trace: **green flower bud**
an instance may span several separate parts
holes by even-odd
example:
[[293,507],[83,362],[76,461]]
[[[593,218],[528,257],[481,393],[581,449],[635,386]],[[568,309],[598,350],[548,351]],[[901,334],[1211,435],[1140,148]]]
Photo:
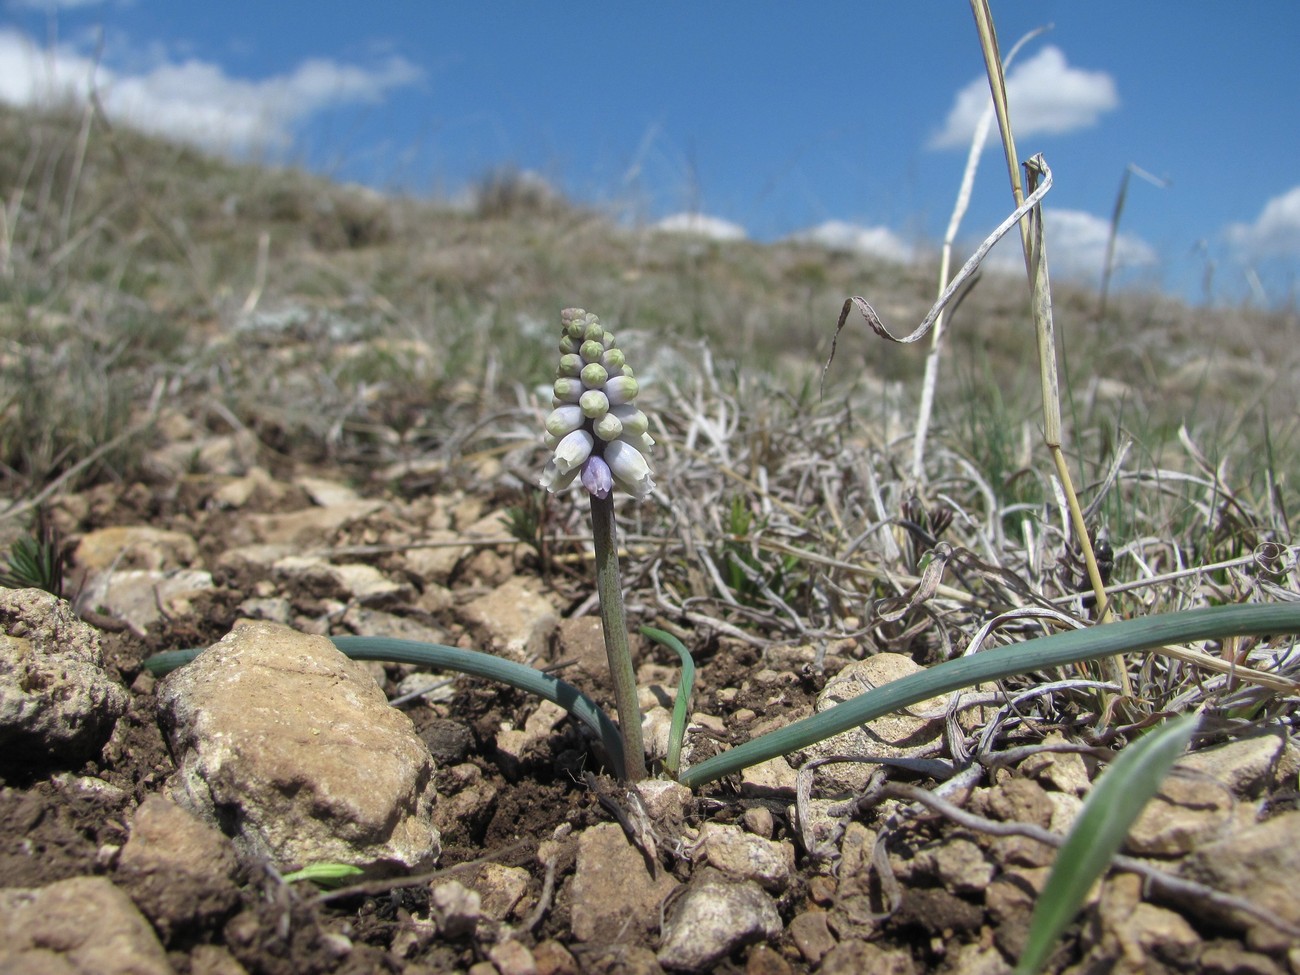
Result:
[[546,432],[557,437],[562,437],[580,428],[583,424],[585,419],[580,408],[575,405],[566,405],[557,408],[548,416],[545,426]]
[[647,415],[630,404],[611,407],[611,413],[621,421],[624,431],[631,435],[638,436],[648,431],[648,420]]
[[611,348],[598,357],[600,362],[612,373],[618,373],[626,363],[625,356],[622,350],[615,348]]
[[579,342],[566,334],[561,339],[559,343],[559,351],[563,354],[571,354],[579,352]]
[[553,387],[553,396],[562,403],[574,403],[578,402],[585,388],[579,379],[568,377],[561,377],[556,380]]
[[597,341],[589,341],[582,342],[579,352],[585,363],[597,362],[601,361],[604,350],[602,345]]
[[594,426],[594,431],[597,437],[606,442],[617,439],[624,431],[624,427],[621,421],[611,413],[606,413],[597,420]]
[[585,340],[592,340],[600,342],[606,334],[602,324],[593,316],[586,324],[583,336]]
[[636,380],[630,377],[621,376],[609,380],[605,385],[605,391],[611,405],[621,405],[631,402],[636,396],[639,390]]
[[566,354],[561,356],[558,371],[558,377],[579,377],[583,370],[583,362],[580,355],[576,354]]
[[591,389],[582,394],[579,405],[584,415],[590,419],[598,419],[609,412],[609,402],[605,393],[597,389]]
[[608,378],[608,373],[606,369],[598,363],[591,363],[582,368],[579,373],[584,384],[590,389],[598,388],[604,385]]

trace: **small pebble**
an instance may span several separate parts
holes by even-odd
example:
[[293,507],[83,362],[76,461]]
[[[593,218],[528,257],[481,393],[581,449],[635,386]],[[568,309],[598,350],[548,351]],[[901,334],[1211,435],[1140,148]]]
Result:
[[770,839],[774,831],[774,818],[768,808],[764,806],[753,806],[745,811],[742,818],[743,825],[749,832],[766,839]]

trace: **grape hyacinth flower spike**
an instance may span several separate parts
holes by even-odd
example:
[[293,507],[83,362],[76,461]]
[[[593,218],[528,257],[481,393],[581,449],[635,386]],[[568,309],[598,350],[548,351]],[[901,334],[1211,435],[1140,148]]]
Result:
[[604,634],[624,745],[624,766],[628,778],[634,782],[646,775],[639,708],[619,575],[612,489],[617,486],[640,501],[655,489],[647,454],[654,442],[648,433],[648,418],[634,405],[639,386],[612,334],[606,331],[596,315],[574,307],[561,312],[560,359],[553,391],[552,410],[546,421],[545,443],[552,452],[540,482],[551,493],[561,492],[578,480],[591,499],[597,582]]
[[604,329],[597,316],[579,309],[566,309],[562,314],[563,332],[560,344],[561,357],[553,390],[552,411],[546,422],[545,444],[554,452],[542,476],[542,486],[555,493],[567,488],[577,477],[592,496],[605,498],[615,484],[639,500],[644,500],[655,487],[646,455],[654,442],[647,432],[648,419],[634,404],[639,386],[612,334]]

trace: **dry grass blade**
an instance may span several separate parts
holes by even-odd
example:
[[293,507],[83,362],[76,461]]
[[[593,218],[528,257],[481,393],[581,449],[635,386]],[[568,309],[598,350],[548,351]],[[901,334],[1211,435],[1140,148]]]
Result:
[[[1067,499],[1071,518],[1097,604],[1097,619],[1103,623],[1110,618],[1105,587],[1061,445],[1060,404],[1051,298],[1041,206],[1036,206],[1020,225],[1027,272],[1030,279],[1034,320],[1039,356],[1045,441],[1052,455],[1057,475]],[[1005,78],[991,13],[986,0],[971,0],[1002,138],[1014,200],[1018,205],[1025,201],[1025,192],[1021,182],[1007,99]],[[1050,185],[1052,175],[1039,154],[1025,166],[1030,178],[1031,199],[1039,178],[1044,185]],[[1124,690],[1124,697],[1131,696],[1131,687],[1123,661],[1107,664]]]
[[[981,116],[973,134],[961,183],[941,248],[939,275],[939,289],[942,296],[948,281],[953,245],[970,200],[975,176],[993,118],[993,109],[991,104]],[[935,391],[939,374],[939,364],[945,330],[945,311],[941,311],[933,327],[930,353],[927,357],[914,435],[911,476],[914,481],[921,482],[924,471],[923,462]],[[1047,31],[1051,27],[1040,27],[1023,35],[1010,50],[1004,64],[1004,69],[1012,63],[1025,44]]]
[[868,326],[880,337],[898,344],[911,344],[925,337],[943,312],[968,283],[994,245],[1025,217],[1042,199],[1051,188],[1051,178],[1049,172],[1044,182],[1007,217],[980,245],[949,283],[922,322],[911,332],[901,336],[892,333],[865,297],[853,296],[844,301],[834,334],[830,353],[822,371],[822,390],[824,395],[827,374],[834,359],[838,339],[852,310],[856,309]]

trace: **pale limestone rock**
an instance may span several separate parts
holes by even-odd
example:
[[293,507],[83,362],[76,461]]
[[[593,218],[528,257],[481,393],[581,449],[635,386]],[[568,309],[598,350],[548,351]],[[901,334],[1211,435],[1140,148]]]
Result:
[[637,783],[636,788],[648,814],[654,822],[680,821],[692,798],[691,790],[676,782],[666,779],[650,779]]
[[870,942],[854,941],[842,941],[826,955],[818,971],[819,975],[910,975],[918,975],[918,970],[907,949],[886,949]]
[[780,893],[788,884],[794,869],[794,850],[790,843],[768,840],[746,832],[738,826],[716,823],[706,823],[701,827],[699,839],[695,845],[697,857],[701,856],[711,865],[735,880],[754,880],[770,892]]
[[532,951],[539,975],[578,975],[579,969],[578,963],[571,953],[561,944],[554,940],[548,939],[538,944]]
[[448,768],[448,777],[453,783],[448,787],[450,794],[439,797],[434,813],[434,825],[440,831],[451,831],[464,823],[484,820],[489,814],[497,795],[496,785],[483,779],[481,768],[471,763],[465,763]]
[[994,875],[993,865],[987,861],[981,848],[972,841],[959,836],[919,849],[913,859],[913,868],[936,878],[951,892],[957,894],[975,894],[984,890]]
[[226,947],[215,945],[197,945],[190,954],[190,975],[248,975],[247,971],[230,952]]
[[134,569],[161,571],[192,567],[198,558],[198,547],[188,534],[145,526],[115,526],[90,532],[82,537],[75,550],[74,559],[76,565],[91,576],[107,570],[122,571]]
[[[1084,796],[1090,788],[1090,778],[1082,756],[1074,752],[1060,752],[1045,750],[1025,759],[1019,766],[1020,774],[1033,778],[1049,789],[1078,796]],[[1054,732],[1044,739],[1044,744],[1065,743],[1064,736]]]
[[330,861],[354,864],[373,873],[428,867],[439,855],[439,836],[430,819],[437,798],[433,783],[434,763],[406,716],[388,706],[383,693],[358,663],[349,660],[326,638],[305,635],[275,624],[256,622],[241,625],[187,666],[171,674],[158,687],[159,708],[179,768],[168,784],[177,802],[229,831],[244,851],[282,865]]
[[266,598],[250,598],[243,601],[239,604],[239,611],[242,616],[251,619],[264,620],[289,626],[293,617],[293,605],[288,599],[281,597],[268,597]]
[[567,679],[590,692],[610,688],[609,667],[601,620],[597,615],[560,619],[555,634],[554,660],[576,660],[572,671],[566,671]]
[[661,870],[653,877],[641,852],[628,841],[620,826],[613,823],[602,823],[583,831],[578,838],[577,862],[571,885],[571,924],[574,937],[579,941],[609,943],[635,939],[634,932],[651,930],[658,922],[661,902],[679,885],[671,875]]
[[1225,786],[1198,775],[1179,775],[1176,768],[1174,773],[1166,776],[1157,793],[1146,806],[1130,830],[1125,845],[1128,851],[1141,856],[1174,856],[1187,853],[1204,843],[1214,840],[1236,825],[1246,825],[1252,817],[1249,809],[1241,808],[1244,823],[1237,814],[1237,803]]
[[244,507],[256,498],[275,500],[282,499],[286,492],[285,486],[276,480],[262,467],[252,467],[246,475],[229,478],[214,491],[211,498],[211,504],[222,509],[239,509]]
[[1277,729],[1230,741],[1224,744],[1187,755],[1178,762],[1178,767],[1212,778],[1239,796],[1253,797],[1272,784],[1286,782],[1294,783],[1300,768],[1300,751],[1281,731]]
[[316,598],[330,598],[367,603],[376,603],[406,598],[412,593],[409,586],[389,579],[375,567],[361,563],[334,564],[321,557],[291,555],[280,559],[272,565],[273,574],[296,589],[304,589]]
[[499,975],[537,975],[537,964],[531,951],[517,940],[510,939],[493,945],[488,951],[488,956]]
[[791,921],[787,929],[796,947],[805,960],[811,965],[815,965],[835,946],[836,941],[828,926],[828,914],[821,910],[810,910],[795,916]]
[[104,877],[77,877],[55,882],[39,889],[0,888],[0,971],[15,973],[30,972],[65,972],[71,975],[174,975],[165,953],[151,927],[125,894]]
[[1106,881],[1099,897],[1098,914],[1102,929],[1101,937],[1091,950],[1092,957],[1102,956],[1113,966],[1112,971],[1138,974],[1149,970],[1151,954],[1157,949],[1164,960],[1181,958],[1190,964],[1202,939],[1179,913],[1142,901],[1142,880],[1134,874],[1120,873]]
[[[450,701],[456,694],[455,684],[456,674],[450,673],[437,673],[425,671],[416,671],[407,675],[396,683],[394,699],[421,692],[420,702],[427,704]],[[387,631],[365,630],[370,634],[389,636],[401,636]]]
[[667,757],[671,734],[672,714],[668,709],[661,706],[652,706],[648,708],[642,706],[642,728],[643,746],[649,760],[662,760]]
[[121,571],[105,571],[97,574],[84,590],[83,598],[87,605],[97,607],[111,615],[128,622],[137,630],[144,633],[165,613],[172,616],[181,615],[188,600],[201,593],[215,588],[213,577],[208,571],[185,569],[165,571],[138,569]]
[[741,773],[741,794],[748,798],[790,798],[795,795],[798,773],[784,756],[778,756],[745,769]]
[[662,946],[656,955],[660,964],[667,969],[693,972],[704,971],[742,945],[776,939],[782,933],[782,924],[775,903],[754,881],[731,882],[706,875],[703,879],[693,881],[689,889],[676,900],[664,925]]
[[244,516],[240,521],[241,535],[233,540],[239,545],[254,544],[285,545],[300,548],[325,546],[338,530],[350,522],[361,519],[382,509],[386,505],[381,500],[363,499],[324,507],[311,507],[292,512],[273,514],[252,514]]
[[1011,868],[1000,874],[991,881],[985,892],[985,905],[991,917],[1000,922],[1023,917],[1032,911],[1038,897],[1046,883],[1051,866]]
[[1079,814],[1082,810],[1084,800],[1071,794],[1052,792],[1047,794],[1053,806],[1052,816],[1048,828],[1053,832],[1063,836],[1068,834]]
[[772,813],[766,806],[758,805],[746,809],[742,816],[742,824],[749,832],[767,839],[772,837],[775,827],[775,822]]
[[139,806],[132,820],[130,838],[120,852],[117,865],[117,877],[138,907],[166,939],[173,932],[218,920],[238,904],[238,890],[234,880],[239,866],[232,845],[221,832],[159,795],[152,795]]
[[[1235,829],[1217,841],[1200,846],[1180,863],[1177,871],[1181,876],[1198,881],[1226,893],[1241,897],[1296,926],[1300,926],[1300,900],[1295,897],[1295,878],[1300,875],[1300,811],[1287,811],[1264,822]],[[1252,947],[1270,950],[1289,946],[1288,938],[1275,929],[1234,912],[1224,915],[1201,901],[1191,901],[1182,906],[1192,912],[1247,928]]]
[[412,589],[407,583],[391,580],[375,567],[364,563],[345,563],[334,565],[333,568],[348,598],[362,603],[375,603],[409,598],[412,594]]
[[242,573],[263,577],[269,575],[274,564],[283,558],[295,553],[296,549],[291,545],[254,543],[237,545],[227,548],[216,558],[215,569],[220,573],[228,575]]
[[401,558],[406,570],[426,585],[432,584],[445,586],[461,560],[471,553],[472,548],[464,544],[464,540],[460,533],[443,529],[436,529],[419,538],[416,545],[402,552]]
[[499,759],[513,776],[528,750],[546,741],[553,732],[568,720],[569,714],[565,709],[552,702],[543,700],[539,702],[526,719],[523,728],[515,728],[506,723],[497,731],[495,742],[499,755]]
[[[942,735],[947,695],[924,700],[904,711],[886,715],[810,746],[801,753],[803,761],[834,756],[856,756],[910,758],[927,754]],[[919,672],[923,669],[910,658],[899,654],[882,653],[848,665],[826,684],[817,699],[816,712],[820,713],[890,682]],[[817,773],[819,784],[833,793],[861,792],[875,767],[868,763],[836,763],[820,768]]]
[[46,761],[77,762],[96,754],[109,738],[119,717],[127,710],[129,693],[106,668],[97,632],[75,616],[66,602],[38,589],[15,590],[0,588],[0,761],[21,756],[28,765]]
[[512,867],[490,862],[484,864],[473,877],[470,886],[480,894],[482,914],[499,921],[524,912],[520,907],[528,887],[530,878],[528,871],[520,867]]
[[349,504],[362,500],[354,489],[343,483],[317,477],[303,475],[294,478],[294,484],[303,489],[314,503],[321,507],[331,507],[343,504]]
[[1011,975],[1013,970],[996,947],[975,942],[968,942],[950,950],[948,963],[950,975]]
[[452,642],[449,633],[440,626],[429,624],[416,617],[400,615],[360,605],[351,605],[340,621],[353,632],[370,636],[380,636],[446,645]]
[[478,891],[467,887],[455,879],[432,887],[430,898],[430,912],[442,937],[452,939],[473,935],[482,916],[482,898]]
[[510,521],[507,509],[500,509],[478,517],[467,524],[460,533],[466,541],[479,541],[511,539],[509,528]]
[[227,476],[238,476],[253,469],[263,448],[255,433],[247,428],[232,433],[205,438],[199,441],[194,466],[201,472]]
[[559,617],[549,600],[540,593],[538,582],[517,575],[487,594],[460,607],[458,614],[465,625],[470,628],[478,642],[477,648],[517,661],[543,656],[550,635],[557,625]]

